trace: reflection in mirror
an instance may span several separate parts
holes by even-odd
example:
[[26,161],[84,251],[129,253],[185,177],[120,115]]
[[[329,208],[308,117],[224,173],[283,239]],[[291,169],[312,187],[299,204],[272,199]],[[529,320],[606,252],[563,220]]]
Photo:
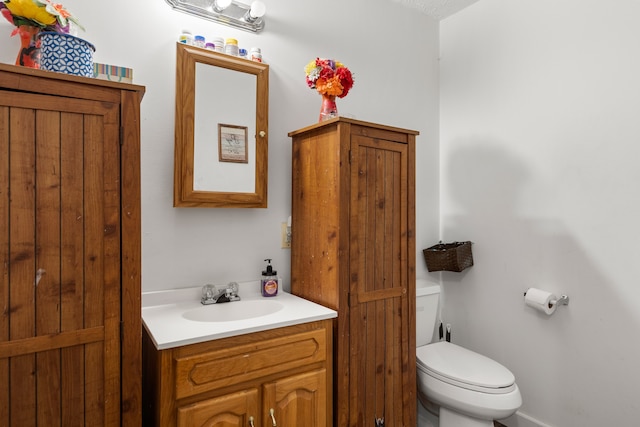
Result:
[[268,65],[251,61],[187,45],[177,44],[176,118],[174,185],[174,206],[189,207],[267,207],[268,95]]
[[[232,70],[196,63],[195,119],[194,140],[194,190],[251,193],[255,192],[255,148],[256,144],[255,131],[256,105],[255,101],[256,85],[256,77],[250,74],[240,73]],[[237,157],[246,154],[247,164],[233,161],[230,152],[235,149]],[[244,135],[234,132],[236,126],[244,128]],[[219,131],[220,125],[225,126]]]

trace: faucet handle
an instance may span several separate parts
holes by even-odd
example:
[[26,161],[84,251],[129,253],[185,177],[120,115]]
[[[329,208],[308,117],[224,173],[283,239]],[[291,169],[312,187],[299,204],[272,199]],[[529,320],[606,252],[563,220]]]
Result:
[[202,297],[205,298],[211,298],[214,296],[215,292],[215,286],[211,284],[207,284],[202,287]]
[[237,282],[229,282],[227,286],[227,290],[232,294],[237,295],[239,288],[239,286]]
[[214,299],[216,292],[215,286],[211,284],[207,284],[202,287],[201,298],[201,303],[204,304],[210,304],[214,302]]
[[238,295],[239,287],[237,282],[231,282],[227,284],[226,292],[226,297],[231,301],[236,301],[241,299]]

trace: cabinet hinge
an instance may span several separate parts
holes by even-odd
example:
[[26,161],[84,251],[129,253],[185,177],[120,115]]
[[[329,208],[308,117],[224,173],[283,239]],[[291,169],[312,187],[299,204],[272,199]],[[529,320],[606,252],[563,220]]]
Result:
[[121,344],[123,343],[124,339],[124,321],[120,321],[120,338]]
[[352,162],[352,152],[353,151],[349,150],[349,164],[353,163]]
[[119,130],[120,130],[119,134],[120,141],[120,145],[122,146],[124,142],[124,127],[121,126]]

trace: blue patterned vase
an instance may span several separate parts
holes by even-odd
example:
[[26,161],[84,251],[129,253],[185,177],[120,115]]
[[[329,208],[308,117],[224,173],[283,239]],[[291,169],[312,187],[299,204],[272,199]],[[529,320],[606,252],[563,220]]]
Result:
[[93,77],[93,54],[95,47],[87,41],[72,35],[64,33],[50,32],[42,32],[38,35],[40,46],[40,67],[42,70],[53,71],[68,74],[89,77]]

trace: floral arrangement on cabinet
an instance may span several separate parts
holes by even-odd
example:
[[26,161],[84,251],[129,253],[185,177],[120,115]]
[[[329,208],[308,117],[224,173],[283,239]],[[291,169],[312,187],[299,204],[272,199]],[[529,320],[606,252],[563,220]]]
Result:
[[19,35],[21,39],[21,48],[15,64],[38,68],[38,50],[36,46],[36,36],[43,31],[48,31],[62,33],[74,33],[76,27],[84,30],[78,19],[65,9],[63,5],[49,0],[0,0],[0,13],[12,24],[16,27],[11,34],[11,36]]
[[12,36],[18,33],[20,27],[25,26],[35,27],[43,31],[51,31],[65,33],[69,33],[71,29],[71,22],[84,30],[78,19],[65,9],[62,4],[54,3],[50,0],[0,0],[0,11],[5,18],[11,23],[17,27],[13,32]]
[[350,70],[341,62],[330,59],[317,58],[308,63],[305,68],[306,82],[309,88],[314,89],[322,96],[322,103],[319,121],[327,120],[338,116],[337,107],[335,100],[336,97],[343,98],[347,95],[353,86],[354,82],[353,76]]

